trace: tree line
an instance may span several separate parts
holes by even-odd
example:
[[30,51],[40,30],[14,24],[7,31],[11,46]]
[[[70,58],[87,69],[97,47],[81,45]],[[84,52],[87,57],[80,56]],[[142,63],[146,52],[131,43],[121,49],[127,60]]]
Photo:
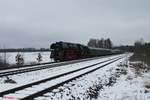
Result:
[[37,52],[42,51],[40,52],[44,51],[42,52],[46,51],[50,51],[50,49],[46,48],[42,48],[38,49],[34,48],[20,48],[16,49],[14,48],[11,48],[7,49],[0,49],[0,52]]
[[[134,52],[137,54],[141,54],[142,56],[149,57],[150,59],[150,42],[136,41],[134,45],[135,47]],[[149,59],[149,61],[150,61],[150,60]]]
[[112,41],[108,38],[106,39],[103,38],[99,39],[90,39],[88,43],[88,46],[91,47],[100,48],[104,48],[111,49],[112,47]]
[[144,42],[144,40],[142,39],[138,40],[134,43],[134,51],[133,49],[134,54],[131,58],[133,59],[131,60],[139,61],[139,60],[144,62],[148,64],[149,66],[150,64],[150,42]]

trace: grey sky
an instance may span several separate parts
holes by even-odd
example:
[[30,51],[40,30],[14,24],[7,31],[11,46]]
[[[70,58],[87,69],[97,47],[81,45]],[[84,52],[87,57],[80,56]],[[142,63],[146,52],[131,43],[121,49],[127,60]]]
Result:
[[150,0],[0,0],[0,44],[1,48],[4,44],[7,47],[49,47],[49,44],[53,42],[60,41],[78,42],[79,43],[86,44],[89,38],[100,38],[102,37],[107,38],[111,38],[115,45],[126,44],[133,44],[135,40],[136,40],[142,37],[145,41],[150,41]]

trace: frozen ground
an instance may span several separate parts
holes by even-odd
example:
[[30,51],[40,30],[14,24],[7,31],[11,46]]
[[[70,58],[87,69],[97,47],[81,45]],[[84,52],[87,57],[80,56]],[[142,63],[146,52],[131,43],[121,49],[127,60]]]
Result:
[[[147,68],[142,69],[138,68],[138,72],[137,73],[137,69],[133,67],[133,65],[130,64],[126,67],[123,66],[127,73],[125,75],[121,75],[121,76],[112,87],[105,87],[104,90],[100,91],[99,93],[100,95],[98,97],[99,100],[150,100],[150,74],[149,70],[144,70],[147,69]],[[138,67],[139,66],[134,66],[136,67]],[[147,67],[149,66],[144,66]],[[139,63],[138,61],[137,63]],[[122,67],[121,65],[120,67]]]
[[97,98],[98,96],[98,91],[102,89],[104,85],[110,85],[114,83],[110,81],[112,80],[113,82],[113,77],[111,80],[111,78],[116,71],[117,64],[124,61],[126,59],[122,59],[118,61],[102,68],[96,71],[84,76],[66,84],[58,88],[59,89],[54,89],[54,90],[48,93],[47,93],[43,96],[36,98],[38,100],[38,99],[40,100],[44,99],[49,100],[91,100],[93,98]]
[[[127,55],[129,56],[125,58],[111,64],[94,72],[77,79],[73,81],[63,85],[56,89],[37,98],[35,99],[38,100],[150,100],[150,70],[148,65],[144,64],[142,64],[142,68],[139,67],[141,62],[129,62],[128,57],[132,55]],[[67,66],[62,66],[64,67],[54,69],[42,70],[39,73],[38,71],[30,73],[24,74],[15,75],[10,77],[11,78],[17,82],[18,85],[19,82],[19,84],[33,80],[33,81],[43,77],[49,76],[54,72],[61,72],[63,68],[64,71],[70,69],[70,66],[71,67],[75,66],[76,68],[84,65],[85,63],[85,62]],[[4,85],[4,83],[2,82],[6,79],[4,78],[2,79],[1,80],[1,87],[3,83],[4,87],[10,87],[16,85],[16,84],[12,84],[8,83]],[[89,64],[97,62],[96,60],[91,61],[93,62],[86,62],[87,65],[89,63]]]
[[56,89],[37,98],[35,99],[38,100],[84,100],[150,100],[150,72],[144,69],[145,70],[140,71],[140,73],[137,73],[137,71],[129,62],[127,58],[122,59],[108,66],[89,74],[75,80]]
[[87,66],[90,65],[103,61],[113,58],[120,56],[118,54],[117,56],[113,56],[99,59],[88,61],[86,61],[78,63],[66,65],[58,67],[57,67],[46,69],[36,71],[23,73],[15,75],[12,75],[8,76],[10,80],[11,78],[14,82],[15,80],[15,84],[4,82],[8,79],[6,77],[2,77],[0,78],[0,82],[1,88],[0,86],[0,91],[2,91],[15,87],[25,84],[33,82],[47,78],[57,75],[61,73],[63,73],[68,72],[73,70],[82,68]]
[[[23,54],[24,59],[25,63],[26,64],[33,63],[37,63],[36,57],[37,59],[38,55],[39,52],[23,52],[19,54]],[[12,64],[16,64],[16,61],[15,56],[16,56],[18,52],[8,52],[10,53],[6,53],[6,57],[7,63]],[[50,52],[40,52],[42,56],[42,60],[41,63],[48,62],[52,61],[51,60],[50,57]],[[0,53],[0,55],[3,59],[4,57],[4,53]]]

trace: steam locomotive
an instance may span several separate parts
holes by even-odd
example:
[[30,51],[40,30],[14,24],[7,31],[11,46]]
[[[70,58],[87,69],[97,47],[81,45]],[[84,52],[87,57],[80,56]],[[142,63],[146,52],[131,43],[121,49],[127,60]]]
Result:
[[50,58],[51,58],[55,59],[53,60],[57,62],[60,61],[66,61],[71,60],[82,59],[86,58],[95,57],[109,55],[123,53],[119,50],[106,49],[102,48],[93,48],[89,47],[79,44],[64,42],[60,41],[62,42],[58,42],[51,44],[50,48],[51,52]]

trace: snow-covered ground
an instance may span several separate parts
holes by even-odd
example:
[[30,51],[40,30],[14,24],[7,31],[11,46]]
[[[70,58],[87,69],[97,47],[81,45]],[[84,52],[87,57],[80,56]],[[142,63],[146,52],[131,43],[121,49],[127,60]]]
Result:
[[150,72],[147,70],[143,69],[143,71],[140,70],[140,73],[130,64],[127,58],[124,58],[112,64],[108,65],[108,66],[89,74],[75,80],[56,89],[37,98],[35,99],[38,100],[84,100],[150,100]]
[[[138,73],[135,67],[134,69],[133,66],[129,64],[125,69],[127,73],[127,74],[121,76],[112,87],[105,87],[103,91],[101,91],[99,97],[97,97],[101,100],[109,99],[110,100],[114,99],[117,100],[150,100],[150,73],[147,69],[146,71],[145,68],[141,70],[138,67],[138,72],[139,71]],[[139,63],[138,61],[137,63]],[[120,67],[122,67],[121,65]],[[139,66],[135,66],[137,67]],[[148,67],[147,65],[146,67]]]
[[[24,58],[25,64],[33,63],[37,63],[37,59],[36,58],[38,57],[38,53],[41,53],[42,57],[42,59],[41,63],[49,62],[53,60],[51,59],[50,58],[50,52],[22,52],[19,54],[22,54]],[[12,64],[16,64],[16,59],[15,58],[18,53],[19,52],[10,52],[6,53],[6,59],[7,63]],[[4,53],[0,53],[1,58],[4,58]]]
[[[42,100],[43,98],[46,100],[93,100],[150,100],[150,67],[145,64],[143,64],[144,68],[139,68],[139,62],[128,62],[130,61],[126,58],[123,59],[94,72],[80,78],[62,86],[44,95],[37,98],[35,99],[38,100]],[[132,65],[135,64],[136,64],[136,66]]]
[[[128,60],[131,55],[132,54],[128,54],[126,57],[107,66],[100,69],[89,74],[79,78],[61,86],[58,88],[35,99],[38,100],[88,100],[150,100],[150,70],[148,65],[144,64],[142,65],[147,68],[139,69],[137,64],[142,62],[131,62]],[[8,83],[3,83],[6,78],[4,77],[0,79],[1,89],[3,89],[2,86],[6,87],[8,86],[9,88],[15,86],[13,85],[21,84],[41,79],[44,77],[48,77],[57,72],[58,73],[71,70],[74,66],[74,68],[79,68],[85,65],[92,64],[102,60],[103,59],[98,59],[96,60],[88,61],[80,63],[68,65],[56,68],[49,69],[45,69],[40,71],[31,72],[23,74],[15,75],[9,77],[18,83],[14,84]]]
[[2,91],[15,87],[25,84],[31,83],[36,81],[51,77],[62,73],[68,72],[73,70],[78,69],[85,67],[89,65],[95,64],[95,63],[107,60],[113,58],[120,56],[118,54],[117,56],[113,56],[99,59],[92,60],[90,61],[86,61],[78,63],[66,65],[58,67],[46,69],[36,71],[24,73],[19,74],[15,75],[11,75],[8,77],[16,82],[15,84],[7,83],[5,83],[6,77],[2,77],[0,78],[0,82],[1,88],[0,86],[0,91]]
[[[103,86],[106,85],[110,86],[113,82],[111,83],[111,79],[113,81],[113,78],[111,78],[116,71],[117,65],[121,63],[119,62],[124,62],[126,60],[125,58],[118,61],[104,67],[100,69],[89,74],[77,79],[62,86],[57,89],[55,89],[51,92],[44,94],[45,95],[37,98],[35,99],[40,100],[71,100],[90,100],[95,98],[98,97],[99,90],[103,89]],[[104,99],[99,99],[102,100]]]

